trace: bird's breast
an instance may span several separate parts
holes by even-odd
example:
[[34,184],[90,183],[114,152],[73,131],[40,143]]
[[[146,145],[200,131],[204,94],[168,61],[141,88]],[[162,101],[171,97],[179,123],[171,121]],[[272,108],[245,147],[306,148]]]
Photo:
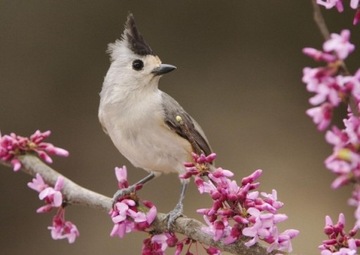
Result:
[[191,160],[191,146],[189,142],[174,132],[164,123],[164,113],[162,109],[161,102],[155,98],[147,102],[144,99],[142,102],[127,108],[118,109],[119,106],[109,106],[99,113],[99,117],[106,130],[114,144],[117,148],[134,166],[142,168],[148,171],[152,171],[161,173],[176,172],[180,173],[184,172],[184,168],[183,163]]

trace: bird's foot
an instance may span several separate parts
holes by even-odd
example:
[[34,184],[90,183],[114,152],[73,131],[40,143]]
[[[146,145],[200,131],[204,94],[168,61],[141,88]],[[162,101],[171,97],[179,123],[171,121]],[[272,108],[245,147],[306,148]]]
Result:
[[112,201],[112,205],[113,209],[116,203],[117,203],[119,199],[132,194],[136,190],[136,186],[134,185],[129,186],[129,187],[117,190],[113,196]]
[[183,214],[183,205],[182,203],[178,203],[173,210],[168,213],[166,217],[167,221],[167,226],[169,230],[172,228],[173,224],[177,218],[181,217]]

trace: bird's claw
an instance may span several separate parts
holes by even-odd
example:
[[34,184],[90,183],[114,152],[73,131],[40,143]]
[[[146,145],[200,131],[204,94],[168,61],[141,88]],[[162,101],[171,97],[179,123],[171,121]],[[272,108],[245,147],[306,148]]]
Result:
[[170,230],[172,228],[173,224],[177,218],[181,217],[183,212],[183,205],[182,203],[178,203],[173,210],[168,213],[166,217],[167,221],[167,228]]
[[135,191],[135,186],[129,186],[129,187],[117,190],[113,196],[112,201],[112,207],[113,209],[116,203],[117,203],[119,199],[124,197],[125,196],[129,195]]

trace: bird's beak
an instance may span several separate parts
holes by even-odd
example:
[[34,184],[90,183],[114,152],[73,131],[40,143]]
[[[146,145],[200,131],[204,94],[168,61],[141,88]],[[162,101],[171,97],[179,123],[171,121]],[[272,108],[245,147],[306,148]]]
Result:
[[151,73],[152,73],[156,76],[165,74],[170,72],[174,70],[175,68],[176,70],[176,67],[172,65],[166,64],[161,64],[160,66],[153,69]]

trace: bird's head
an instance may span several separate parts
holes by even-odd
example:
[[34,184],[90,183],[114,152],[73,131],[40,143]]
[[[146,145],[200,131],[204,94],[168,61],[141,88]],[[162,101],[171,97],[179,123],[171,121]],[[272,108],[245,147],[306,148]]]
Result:
[[110,53],[112,63],[104,82],[129,87],[133,89],[140,88],[147,86],[157,86],[160,76],[173,70],[177,67],[166,64],[162,64],[160,58],[152,51],[151,47],[147,44],[137,28],[135,22],[133,15],[130,13],[127,18],[124,31],[120,40],[117,40],[115,43],[109,44],[108,52]]

